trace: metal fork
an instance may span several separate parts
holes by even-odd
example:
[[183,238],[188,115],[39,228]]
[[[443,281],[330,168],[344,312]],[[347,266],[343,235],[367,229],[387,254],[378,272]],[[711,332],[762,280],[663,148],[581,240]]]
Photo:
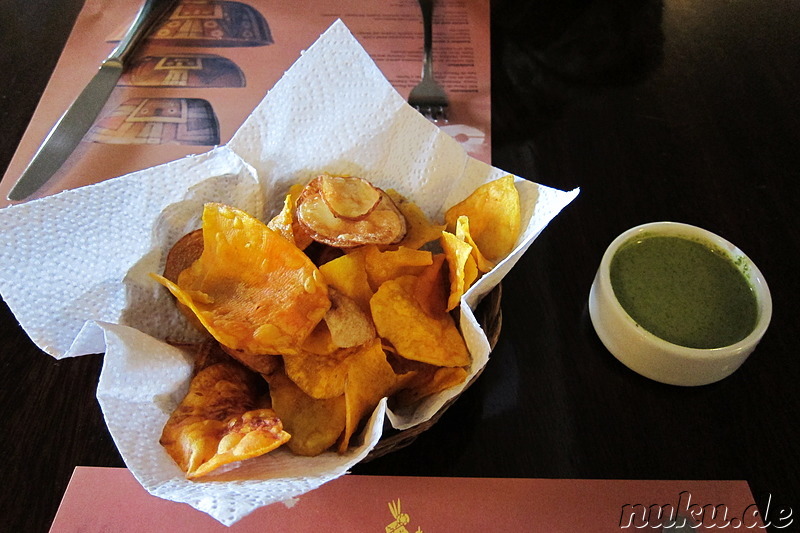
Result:
[[424,35],[423,52],[423,65],[421,82],[413,88],[408,97],[408,103],[433,122],[447,122],[448,97],[442,87],[435,81],[433,73],[432,42],[432,19],[435,0],[418,0],[422,12]]

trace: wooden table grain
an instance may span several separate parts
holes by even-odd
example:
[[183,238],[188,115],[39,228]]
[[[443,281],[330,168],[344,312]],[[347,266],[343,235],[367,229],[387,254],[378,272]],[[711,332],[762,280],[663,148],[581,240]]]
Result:
[[[800,3],[789,0],[705,1],[658,0],[528,1],[492,1],[493,165],[535,181],[562,189],[582,188],[580,196],[550,225],[504,281],[502,334],[485,372],[438,423],[409,447],[354,468],[356,474],[437,476],[632,479],[747,479],[761,508],[800,510],[800,375],[798,286],[800,137]],[[614,359],[595,335],[586,309],[589,288],[605,247],[626,228],[661,219],[700,225],[735,243],[759,265],[772,290],[774,312],[771,326],[757,350],[737,372],[719,383],[693,388],[662,385],[635,374]],[[47,531],[74,466],[124,466],[107,431],[95,395],[102,355],[56,361],[35,348],[5,305],[0,303],[0,506],[2,531]],[[81,0],[34,1],[5,0],[0,6],[0,172],[5,170],[37,104],[82,4]]]

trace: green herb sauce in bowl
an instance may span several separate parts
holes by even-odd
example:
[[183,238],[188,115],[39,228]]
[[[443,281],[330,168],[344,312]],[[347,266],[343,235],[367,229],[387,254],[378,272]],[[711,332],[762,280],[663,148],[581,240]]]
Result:
[[751,285],[726,252],[705,243],[681,237],[654,235],[638,237],[622,245],[613,257],[610,267],[611,284],[618,300],[627,313],[644,328],[661,338],[679,345],[694,348],[717,348],[733,344],[745,338],[755,327],[758,312],[756,298]]
[[771,320],[772,306],[770,291],[759,269],[741,250],[723,238],[699,227],[675,222],[654,222],[632,228],[619,235],[606,249],[591,287],[588,304],[591,321],[602,343],[620,362],[641,375],[663,383],[686,386],[704,385],[721,380],[736,371],[753,351],[763,336]]

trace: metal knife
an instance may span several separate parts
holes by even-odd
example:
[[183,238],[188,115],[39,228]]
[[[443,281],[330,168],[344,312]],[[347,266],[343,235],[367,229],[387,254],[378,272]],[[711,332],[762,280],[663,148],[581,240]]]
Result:
[[158,19],[174,4],[176,0],[146,0],[138,12],[133,22],[115,49],[102,63],[99,70],[51,130],[27,167],[9,193],[7,199],[14,201],[23,200],[37,191],[63,164],[75,149],[83,137],[92,125],[108,99],[123,71],[127,61],[136,47]]

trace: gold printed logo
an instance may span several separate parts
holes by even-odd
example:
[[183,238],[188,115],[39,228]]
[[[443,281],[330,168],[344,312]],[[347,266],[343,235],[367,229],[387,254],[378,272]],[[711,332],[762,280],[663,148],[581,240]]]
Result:
[[[385,527],[385,533],[410,533],[406,526],[410,521],[409,515],[401,511],[401,504],[399,499],[396,500],[387,504],[394,519],[395,520]],[[423,533],[422,529],[418,527],[415,533]]]

